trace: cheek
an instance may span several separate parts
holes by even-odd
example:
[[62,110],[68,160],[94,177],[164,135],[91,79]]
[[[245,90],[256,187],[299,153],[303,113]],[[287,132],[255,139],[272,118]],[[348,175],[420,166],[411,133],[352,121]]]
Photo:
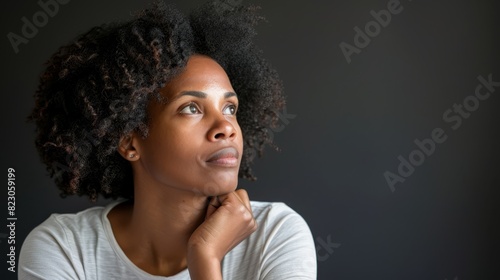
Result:
[[242,153],[243,145],[244,141],[242,131],[239,125],[237,125],[236,129],[239,137],[238,138],[238,145],[240,148],[240,154]]
[[199,173],[198,171],[197,156],[195,147],[186,145],[186,141],[178,142],[176,138],[161,143],[157,143],[148,149],[147,153],[145,153],[141,160],[146,173],[145,176],[149,177],[154,181],[160,184],[178,188],[185,188],[197,184],[196,177],[192,175]]
[[167,126],[160,130],[151,131],[147,138],[143,140],[140,146],[142,160],[145,168],[155,177],[159,176],[162,177],[169,176],[180,171],[190,163],[192,164],[195,157],[196,148],[194,147],[197,143],[193,143],[197,137],[190,136],[185,131]]
[[150,152],[148,153],[155,158],[156,163],[166,165],[171,167],[175,167],[180,165],[184,165],[188,163],[193,164],[193,160],[196,160],[200,137],[189,132],[177,129],[178,130],[171,130],[165,133],[161,137],[157,137],[159,141],[154,141],[150,147]]

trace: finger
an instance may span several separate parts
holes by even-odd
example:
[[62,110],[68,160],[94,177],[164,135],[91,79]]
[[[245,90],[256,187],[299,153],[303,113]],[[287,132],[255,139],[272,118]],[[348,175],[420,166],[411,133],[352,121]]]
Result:
[[216,208],[220,207],[221,205],[221,201],[219,197],[220,196],[214,196],[212,197],[211,197],[210,201],[210,205],[211,205]]
[[243,205],[245,205],[248,211],[252,218],[252,222],[250,224],[252,228],[252,232],[256,230],[258,225],[257,224],[255,219],[253,216],[253,209],[252,211],[250,200],[247,191],[243,189],[240,189],[235,191],[235,195],[239,198]]
[[218,201],[220,205],[223,205],[229,202],[233,199],[231,196],[233,193],[231,193],[233,192],[217,196]]
[[243,189],[239,189],[234,192],[239,199],[247,208],[247,209],[251,211],[251,205],[249,197],[247,191]]
[[220,202],[217,196],[216,196],[209,198],[209,203],[208,205],[206,214],[205,219],[206,219],[212,215],[220,206]]
[[247,193],[244,189],[240,189],[224,195],[219,196],[219,202],[220,200],[222,206],[227,205],[243,205],[251,214],[252,212],[250,201]]
[[220,201],[222,205],[224,205],[228,203],[235,204],[233,203],[240,204],[245,204],[245,203],[236,192],[237,191],[235,191],[219,196],[219,201]]

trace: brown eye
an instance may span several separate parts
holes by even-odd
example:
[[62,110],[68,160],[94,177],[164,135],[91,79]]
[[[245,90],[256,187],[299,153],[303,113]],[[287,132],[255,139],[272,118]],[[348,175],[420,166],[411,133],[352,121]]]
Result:
[[237,109],[236,105],[230,105],[226,107],[225,107],[223,111],[223,114],[228,115],[235,115],[237,110]]
[[185,114],[196,114],[200,113],[200,112],[194,103],[190,103],[181,110],[180,113]]

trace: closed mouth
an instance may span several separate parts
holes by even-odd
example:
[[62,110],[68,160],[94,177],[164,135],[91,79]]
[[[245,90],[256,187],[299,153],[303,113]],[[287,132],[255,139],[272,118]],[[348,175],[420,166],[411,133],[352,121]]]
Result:
[[206,162],[212,164],[231,167],[239,165],[238,164],[239,154],[237,150],[233,147],[227,147],[222,149],[221,149],[210,155]]

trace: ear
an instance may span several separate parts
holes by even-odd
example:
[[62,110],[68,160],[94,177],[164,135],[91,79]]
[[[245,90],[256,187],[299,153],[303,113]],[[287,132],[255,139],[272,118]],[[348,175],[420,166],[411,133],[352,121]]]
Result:
[[134,143],[135,145],[135,141],[134,141],[136,136],[134,134],[130,134],[130,135],[123,136],[120,140],[118,148],[118,151],[122,157],[129,161],[136,161],[140,158],[140,154],[139,153],[136,149]]

